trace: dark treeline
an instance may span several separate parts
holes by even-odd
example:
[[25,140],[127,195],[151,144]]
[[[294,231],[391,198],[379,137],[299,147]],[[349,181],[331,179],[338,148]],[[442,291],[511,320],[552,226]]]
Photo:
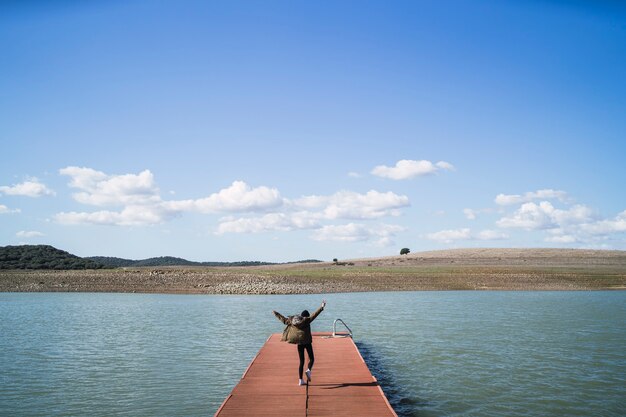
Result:
[[88,269],[100,269],[105,267],[104,264],[88,259],[78,257],[67,252],[60,250],[48,245],[21,245],[19,246],[10,246],[0,247],[0,269],[44,269],[65,270]]
[[166,256],[162,257],[157,257],[140,260],[135,260],[113,257],[94,256],[85,258],[98,262],[111,267],[139,267],[162,266],[213,266],[217,267],[224,266],[248,266],[271,265],[275,263],[254,261],[227,262],[196,262],[187,260],[182,258]]
[[[166,256],[162,257],[157,257],[140,260],[135,260],[113,257],[94,256],[85,258],[101,263],[109,267],[139,267],[162,266],[198,266],[221,267],[239,267],[270,265],[277,265],[280,263],[276,263],[257,261],[216,262],[200,262],[190,261],[182,258]],[[314,263],[323,261],[312,259],[293,262],[287,262],[287,264],[304,263]]]
[[[186,266],[236,267],[258,266],[265,265],[276,265],[277,263],[254,261],[224,262],[196,262],[176,257],[165,256],[139,260],[134,260],[112,257],[95,256],[82,258],[48,245],[21,245],[0,247],[0,269],[53,269],[58,270],[81,269],[94,269],[128,267]],[[322,262],[318,260],[310,259],[291,263],[301,263]]]

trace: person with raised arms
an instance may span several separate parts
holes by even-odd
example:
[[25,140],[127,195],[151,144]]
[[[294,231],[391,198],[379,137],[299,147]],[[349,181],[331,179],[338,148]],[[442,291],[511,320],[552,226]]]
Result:
[[307,309],[296,315],[285,317],[274,310],[273,313],[286,327],[283,332],[281,340],[292,344],[296,344],[299,356],[299,367],[298,371],[299,379],[298,385],[306,385],[303,379],[304,357],[304,351],[306,350],[309,359],[308,366],[306,373],[307,380],[306,384],[311,381],[311,373],[314,363],[314,355],[312,343],[312,337],[310,323],[324,310],[326,303],[324,299],[321,305],[311,316]]

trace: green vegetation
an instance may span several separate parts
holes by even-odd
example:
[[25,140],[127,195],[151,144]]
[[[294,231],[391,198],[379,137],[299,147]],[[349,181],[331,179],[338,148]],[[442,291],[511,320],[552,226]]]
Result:
[[410,249],[408,248],[402,248],[400,251],[400,255],[405,255],[410,253]]
[[[248,267],[266,265],[279,265],[275,263],[255,261],[225,262],[193,262],[182,258],[166,256],[150,258],[142,260],[132,260],[114,257],[95,256],[82,258],[48,245],[21,245],[0,247],[0,269],[65,270],[74,270],[131,267],[185,266],[226,267]],[[308,259],[287,264],[315,263],[321,261],[313,259]]]
[[101,263],[76,256],[48,245],[23,245],[19,246],[10,246],[0,247],[0,269],[52,269],[59,270],[92,269],[100,269],[106,267]]
[[100,263],[107,266],[111,268],[126,267],[133,266],[136,261],[120,258],[114,257],[95,256],[91,257],[87,257],[83,259],[91,260]]
[[[114,257],[109,257],[96,256],[84,258],[103,264],[108,267],[116,268],[119,267],[144,267],[167,266],[197,266],[220,267],[243,267],[269,265],[279,265],[276,263],[253,261],[223,262],[197,262],[191,261],[181,258],[168,256],[151,258],[140,260],[132,260]],[[289,262],[289,264],[322,262],[314,259],[308,259],[303,261]]]

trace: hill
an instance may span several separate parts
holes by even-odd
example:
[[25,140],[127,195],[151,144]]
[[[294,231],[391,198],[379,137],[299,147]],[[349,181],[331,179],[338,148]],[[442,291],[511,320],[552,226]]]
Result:
[[113,257],[94,256],[84,258],[101,263],[109,267],[115,268],[120,267],[133,267],[156,266],[196,266],[202,264],[195,262],[186,260],[182,258],[172,257],[167,256],[150,258],[141,260],[135,260]]
[[455,264],[460,265],[525,266],[575,266],[598,265],[615,265],[626,266],[626,251],[614,250],[571,249],[555,248],[460,248],[455,249],[428,251],[411,253],[407,255],[400,255],[376,258],[354,259],[349,261],[357,265],[383,266],[400,265],[436,265]]
[[[181,258],[168,256],[156,257],[140,260],[135,260],[113,257],[95,256],[82,258],[49,245],[21,245],[0,247],[0,269],[21,269],[44,270],[48,269],[63,270],[78,270],[128,267],[154,267],[169,266],[173,267],[188,266],[223,267],[247,267],[277,265],[276,263],[253,261],[225,262],[195,262]],[[322,262],[318,260],[303,260],[305,261],[290,262],[290,264]]]
[[67,252],[48,245],[22,245],[18,246],[10,246],[0,247],[0,269],[44,269],[67,270],[100,269],[105,267],[105,265],[96,261],[91,260],[78,257]]
[[[279,265],[276,263],[257,261],[218,262],[200,262],[190,261],[183,258],[167,256],[149,258],[141,260],[135,260],[113,257],[92,256],[84,258],[103,264],[106,266],[115,268],[120,267],[145,267],[168,266],[194,266],[217,267],[245,267],[260,266]],[[323,262],[313,259],[285,263],[288,264],[313,263]]]

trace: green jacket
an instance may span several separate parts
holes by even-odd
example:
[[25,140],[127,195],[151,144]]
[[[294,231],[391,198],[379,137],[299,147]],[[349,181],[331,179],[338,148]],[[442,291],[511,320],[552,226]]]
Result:
[[286,341],[293,344],[308,344],[312,343],[312,338],[310,324],[323,310],[323,307],[321,307],[313,313],[310,317],[303,317],[299,315],[290,316],[286,318],[279,313],[274,311],[276,317],[287,326],[284,330],[281,341]]

